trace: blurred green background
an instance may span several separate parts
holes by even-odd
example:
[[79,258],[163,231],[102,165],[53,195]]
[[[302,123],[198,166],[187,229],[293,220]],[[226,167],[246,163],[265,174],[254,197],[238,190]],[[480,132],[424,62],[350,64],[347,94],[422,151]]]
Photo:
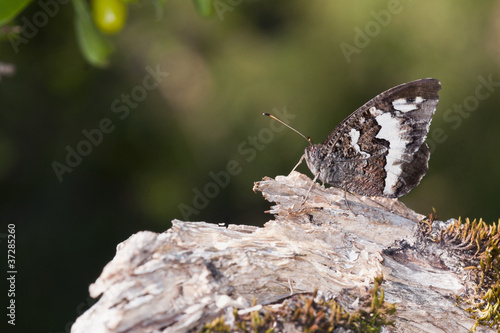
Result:
[[[441,219],[468,217],[497,221],[500,179],[500,111],[500,1],[457,2],[448,0],[436,2],[400,1],[252,1],[218,0],[212,17],[202,17],[192,1],[166,2],[161,19],[150,2],[131,3],[126,25],[120,33],[109,38],[115,49],[106,68],[91,67],[80,54],[73,26],[74,14],[72,3],[61,4],[59,12],[16,52],[7,38],[0,45],[0,62],[16,65],[16,75],[2,77],[0,84],[0,162],[2,241],[4,246],[8,222],[16,225],[17,246],[16,327],[9,326],[9,332],[68,332],[73,321],[93,303],[88,297],[88,285],[98,277],[104,265],[113,258],[117,244],[139,230],[166,231],[172,219],[262,225],[272,217],[264,213],[271,205],[252,190],[253,181],[290,173],[308,143],[289,130],[272,131],[271,120],[261,113],[287,113],[290,124],[318,143],[347,115],[382,91],[399,84],[421,78],[432,77],[441,80],[440,102],[428,136],[432,150],[429,172],[418,187],[400,200],[419,213],[427,214],[435,207]],[[91,147],[92,151],[59,180],[52,163],[66,164],[67,147],[86,150],[84,130],[91,132],[104,121],[114,129]],[[210,188],[213,198],[193,203],[196,191],[202,191],[230,160],[240,166],[225,187]],[[153,90],[143,89],[149,71],[169,72]],[[18,16],[30,19],[42,8],[34,1]],[[311,176],[304,163],[299,170]],[[127,104],[127,95],[137,98]]]

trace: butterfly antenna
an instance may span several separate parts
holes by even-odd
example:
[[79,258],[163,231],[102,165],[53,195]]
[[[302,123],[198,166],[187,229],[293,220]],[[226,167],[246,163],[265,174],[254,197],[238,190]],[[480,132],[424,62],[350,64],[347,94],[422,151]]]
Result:
[[297,130],[290,126],[274,116],[268,113],[263,113],[264,116],[268,116],[272,118],[280,123],[284,125],[298,134],[308,141],[310,145],[312,145],[312,141],[310,137],[307,137],[301,133]]

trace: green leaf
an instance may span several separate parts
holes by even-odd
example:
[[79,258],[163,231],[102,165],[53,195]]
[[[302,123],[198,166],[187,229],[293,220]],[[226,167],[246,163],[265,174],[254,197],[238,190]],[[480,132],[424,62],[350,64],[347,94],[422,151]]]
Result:
[[211,16],[213,13],[213,5],[212,0],[193,0],[195,5],[197,9],[199,14],[206,17],[209,16]]
[[32,0],[0,0],[0,26],[2,26],[10,21],[16,17]]
[[87,61],[91,64],[98,67],[103,67],[107,65],[109,56],[113,50],[105,38],[101,34],[96,27],[90,14],[89,8],[86,1],[82,0],[73,0],[76,15],[75,24],[75,28],[80,49],[81,52]]

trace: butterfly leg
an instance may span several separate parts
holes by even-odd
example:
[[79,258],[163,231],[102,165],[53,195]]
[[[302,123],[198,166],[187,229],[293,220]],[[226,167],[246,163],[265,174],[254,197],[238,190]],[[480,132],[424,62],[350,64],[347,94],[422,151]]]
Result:
[[292,170],[290,173],[291,173],[301,164],[305,157],[305,153],[304,155],[302,155],[299,161],[296,165]]
[[348,209],[355,215],[353,216],[357,216],[357,214],[352,210],[346,195],[347,195],[347,186],[345,185],[347,185],[345,182],[344,187],[344,200]]
[[314,186],[317,179],[319,175],[319,171],[315,176],[312,183],[307,192],[302,203],[303,204],[305,203],[311,191],[313,186]]

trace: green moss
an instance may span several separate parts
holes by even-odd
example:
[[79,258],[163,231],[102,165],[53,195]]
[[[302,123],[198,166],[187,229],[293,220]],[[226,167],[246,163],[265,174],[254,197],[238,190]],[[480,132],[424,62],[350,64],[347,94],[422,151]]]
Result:
[[[375,279],[374,286],[366,296],[352,295],[360,299],[360,308],[356,311],[350,313],[334,300],[327,301],[317,296],[317,292],[310,294],[295,295],[284,301],[281,306],[266,306],[259,310],[239,315],[237,309],[234,309],[234,330],[241,332],[269,333],[283,331],[283,327],[288,324],[292,324],[303,332],[331,332],[336,328],[342,327],[358,332],[379,332],[382,326],[392,325],[394,323],[387,318],[395,312],[395,306],[384,301],[384,293],[380,286],[383,279],[380,277]],[[201,332],[231,332],[231,327],[225,323],[223,315],[210,323],[205,324]]]
[[203,333],[216,333],[214,332],[221,333],[226,333],[231,332],[231,327],[225,323],[223,315],[222,317],[218,317],[211,322],[204,325],[204,326],[200,332]]
[[[500,242],[500,223],[486,224],[482,219],[471,221],[467,218],[464,224],[460,219],[441,232],[439,237],[431,241],[443,243],[447,248],[457,254],[468,273],[469,278],[473,283],[472,292],[462,297],[457,297],[459,305],[465,308],[475,320],[475,324],[471,330],[473,333],[480,324],[496,328],[500,333],[500,252],[499,248]],[[432,224],[434,217],[430,215],[428,221],[424,222],[425,225]]]

